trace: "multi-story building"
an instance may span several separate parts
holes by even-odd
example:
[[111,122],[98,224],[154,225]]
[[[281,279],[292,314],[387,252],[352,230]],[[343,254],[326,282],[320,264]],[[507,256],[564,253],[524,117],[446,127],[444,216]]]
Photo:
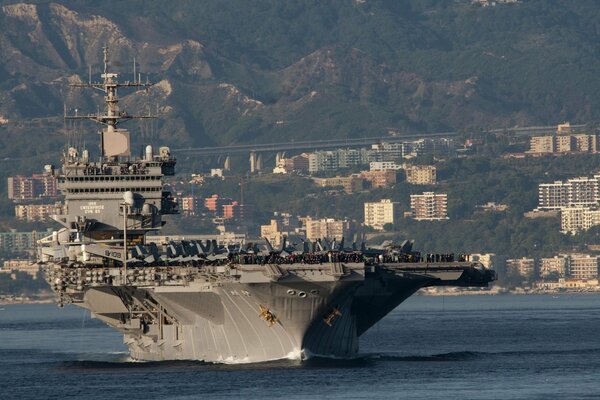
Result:
[[30,275],[33,279],[37,279],[38,275],[40,271],[40,266],[36,263],[29,260],[15,259],[4,261],[2,269],[0,272],[7,273],[22,272]]
[[363,180],[370,182],[372,188],[384,188],[389,187],[397,183],[397,172],[393,170],[383,170],[381,171],[362,171],[358,176]]
[[530,138],[530,149],[527,153],[546,154],[550,154],[554,153],[555,147],[555,136],[534,136]]
[[447,210],[447,194],[437,194],[433,192],[425,192],[420,195],[410,195],[411,203],[411,207],[412,215],[415,220],[443,220],[448,219]]
[[409,154],[409,144],[405,143],[387,143],[372,144],[370,154],[372,160],[376,162],[392,162],[401,159],[405,157]]
[[592,177],[581,177],[569,179],[565,182],[559,181],[552,183],[540,184],[538,187],[539,193],[538,210],[559,210],[565,207],[592,207],[600,205],[600,175],[596,175]]
[[304,153],[290,158],[280,158],[276,160],[276,164],[274,170],[273,168],[273,173],[277,173],[282,174],[297,172],[309,172],[309,155],[306,153]]
[[419,185],[432,185],[436,183],[436,167],[429,165],[408,165],[404,168],[406,175],[406,179],[408,183]]
[[261,225],[261,237],[267,238],[274,246],[279,246],[282,242],[283,236],[289,237],[293,235],[295,236],[306,237],[305,233],[300,230],[300,220],[288,213],[282,213],[274,212],[274,215],[269,224]]
[[369,163],[370,167],[370,171],[376,171],[395,170],[399,170],[403,168],[401,164],[397,164],[396,162],[392,161],[373,161]]
[[383,230],[385,224],[394,224],[395,220],[396,220],[398,203],[393,202],[389,199],[384,199],[379,202],[368,202],[364,203],[364,224],[378,230]]
[[352,234],[352,225],[350,221],[346,219],[344,220],[337,220],[332,218],[314,219],[308,217],[303,219],[305,225],[307,241],[308,240],[312,241],[325,238],[342,240],[340,238],[349,238]]
[[567,274],[568,269],[569,257],[568,255],[560,255],[550,258],[540,258],[539,263],[539,277],[543,279],[554,278],[565,278]]
[[600,208],[578,207],[563,207],[560,212],[561,218],[561,232],[567,234],[575,234],[581,231],[589,230],[591,227],[600,225]]
[[536,275],[537,264],[535,258],[528,258],[524,257],[519,259],[510,259],[506,260],[506,266],[508,271],[513,271],[517,273],[526,279],[535,279]]
[[599,256],[594,256],[582,254],[572,254],[569,258],[569,276],[574,279],[594,279],[598,278]]
[[25,220],[29,222],[38,221],[47,221],[51,215],[56,215],[62,213],[63,205],[60,203],[56,203],[54,204],[19,204],[15,205],[15,215],[16,219],[21,220]]
[[8,177],[7,184],[8,198],[14,201],[31,200],[42,198],[54,197],[58,196],[58,191],[56,177],[50,174],[35,174],[29,177],[21,176]]
[[562,181],[556,181],[553,183],[539,184],[538,189],[538,210],[559,210],[563,207],[566,207],[568,204],[567,187]]
[[32,252],[36,246],[37,240],[51,233],[49,232],[17,232],[14,228],[8,232],[0,232],[0,253],[6,254]]
[[570,134],[570,130],[564,130],[556,135],[546,136],[534,136],[530,138],[530,149],[526,153],[539,154],[567,153],[571,152],[588,153],[596,153],[598,150],[598,139],[596,134],[585,134],[581,133],[577,134]]
[[176,198],[179,205],[179,208],[183,216],[192,216],[197,215],[200,211],[201,198],[197,196],[193,196],[183,196]]
[[598,205],[600,200],[599,191],[599,185],[598,176],[592,177],[594,178],[582,177],[570,179],[566,182],[567,192],[568,206],[583,206],[581,207]]
[[569,135],[565,136],[556,136],[555,139],[555,152],[560,153],[567,153],[573,151],[575,147],[575,141],[574,137],[573,137]]
[[252,216],[253,206],[246,204],[241,204],[236,201],[231,202],[233,203],[223,205],[223,210],[222,215],[223,219],[233,219],[241,221],[251,220]]
[[213,194],[213,195],[209,197],[204,199],[204,205],[208,210],[214,212],[218,216],[222,216],[223,206],[227,204],[231,204],[233,200],[230,198],[225,198],[221,197],[217,194]]
[[596,153],[598,144],[597,135],[578,134],[572,136],[575,142],[574,145],[574,151],[585,153]]
[[337,149],[339,150],[327,151],[318,151],[308,155],[308,171],[311,173],[325,171],[335,171],[341,168],[346,168],[357,165],[366,164],[369,162],[368,151],[365,149]]
[[364,180],[360,177],[352,175],[352,176],[345,177],[319,178],[312,178],[315,183],[319,186],[324,187],[342,187],[345,192],[349,194],[359,192],[364,190]]

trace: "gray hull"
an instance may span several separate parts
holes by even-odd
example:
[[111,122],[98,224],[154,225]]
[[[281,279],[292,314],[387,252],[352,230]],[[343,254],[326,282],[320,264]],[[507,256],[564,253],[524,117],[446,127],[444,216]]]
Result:
[[[358,337],[421,287],[435,285],[474,285],[473,274],[479,271],[471,267],[459,267],[453,272],[429,270],[427,274],[401,271],[387,266],[372,267],[372,273],[361,264],[353,266],[347,276],[334,278],[321,273],[330,268],[317,269],[312,277],[293,275],[275,282],[265,279],[261,283],[255,274],[246,279],[255,282],[229,282],[222,280],[195,282],[185,285],[164,285],[151,287],[118,285],[91,287],[72,298],[75,303],[90,310],[95,316],[124,333],[124,342],[129,346],[131,357],[140,360],[197,360],[222,363],[248,363],[315,356],[349,358],[358,354]],[[265,309],[274,318],[270,322],[265,315]],[[488,283],[482,274],[479,284]]]

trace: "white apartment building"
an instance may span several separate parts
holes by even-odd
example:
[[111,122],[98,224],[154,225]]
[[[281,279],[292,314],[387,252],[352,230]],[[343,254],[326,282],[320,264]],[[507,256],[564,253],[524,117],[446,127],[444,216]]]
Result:
[[391,161],[373,161],[369,163],[370,169],[370,171],[377,171],[394,170],[398,170],[402,169],[402,165],[395,163],[397,162]]
[[437,194],[433,192],[425,192],[420,195],[410,195],[411,203],[411,209],[414,220],[443,220],[448,219],[447,210],[447,194]]
[[338,220],[331,218],[315,219],[309,218],[304,218],[304,222],[306,230],[306,239],[312,241],[325,238],[341,240],[344,237],[350,237],[352,233],[352,226],[350,220]]
[[565,207],[588,207],[600,204],[600,175],[596,175],[590,178],[588,177],[581,177],[570,179],[565,182],[559,181],[552,183],[540,184],[538,187],[538,210],[559,210]]
[[561,209],[561,232],[567,234],[575,234],[579,232],[588,230],[594,226],[600,225],[600,209],[596,208],[593,209],[588,207],[565,207]]
[[364,224],[378,230],[383,230],[384,224],[394,224],[397,211],[397,207],[398,203],[393,202],[389,199],[384,199],[379,202],[364,202]]

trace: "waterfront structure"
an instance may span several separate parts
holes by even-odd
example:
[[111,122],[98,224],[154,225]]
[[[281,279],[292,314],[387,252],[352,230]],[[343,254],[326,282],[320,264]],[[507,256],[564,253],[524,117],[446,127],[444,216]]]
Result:
[[575,279],[583,280],[584,279],[594,279],[598,278],[599,256],[595,256],[584,254],[572,254],[569,258],[569,277]]
[[537,275],[537,264],[536,259],[523,257],[519,259],[507,259],[506,262],[507,271],[513,271],[517,273],[527,280],[533,280]]
[[420,195],[410,195],[411,203],[411,209],[412,215],[415,220],[424,221],[444,220],[448,219],[447,210],[447,194],[436,193],[432,192],[424,192]]
[[378,202],[364,202],[364,224],[378,230],[383,230],[385,224],[394,224],[396,220],[398,211],[398,203],[393,202],[389,199],[383,199]]
[[569,255],[559,255],[549,258],[540,258],[539,263],[539,276],[541,279],[556,278],[564,278],[568,275]]
[[437,180],[436,167],[431,165],[408,165],[404,168],[406,175],[406,179],[408,183],[418,185],[432,185],[436,184]]

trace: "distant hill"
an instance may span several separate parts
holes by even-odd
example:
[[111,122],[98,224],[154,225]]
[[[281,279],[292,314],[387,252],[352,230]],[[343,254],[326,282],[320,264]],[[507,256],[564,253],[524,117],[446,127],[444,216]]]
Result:
[[63,145],[63,106],[94,112],[97,106],[87,95],[67,87],[67,83],[87,78],[89,65],[96,74],[100,71],[102,45],[109,44],[114,66],[127,79],[132,79],[134,56],[139,71],[157,84],[145,98],[123,98],[122,107],[159,109],[164,118],[155,126],[139,126],[149,141],[170,141],[174,147],[277,141],[295,138],[381,136],[391,129],[399,131],[439,131],[535,124],[553,124],[565,120],[581,123],[600,120],[600,83],[596,75],[600,68],[600,8],[596,1],[554,2],[527,0],[485,7],[470,0],[442,1],[423,0],[405,1],[352,0],[283,2],[278,0],[131,1],[101,1],[83,0],[21,3],[0,0],[0,141],[0,158],[30,155],[41,157]]

